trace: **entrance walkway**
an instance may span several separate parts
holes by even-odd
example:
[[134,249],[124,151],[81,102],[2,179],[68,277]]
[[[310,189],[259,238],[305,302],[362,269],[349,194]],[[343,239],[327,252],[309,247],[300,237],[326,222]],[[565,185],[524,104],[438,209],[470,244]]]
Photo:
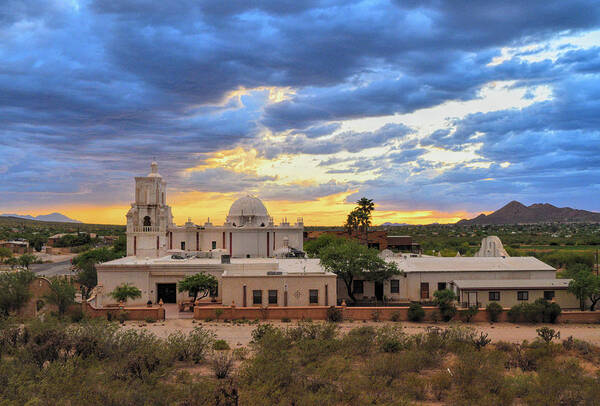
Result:
[[174,303],[167,303],[162,306],[165,308],[165,318],[168,319],[192,319],[193,317],[193,312],[179,312],[178,304]]

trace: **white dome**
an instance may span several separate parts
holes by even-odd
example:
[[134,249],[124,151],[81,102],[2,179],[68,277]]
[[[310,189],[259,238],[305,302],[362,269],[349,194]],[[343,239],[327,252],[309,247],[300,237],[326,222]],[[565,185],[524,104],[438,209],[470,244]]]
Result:
[[264,217],[268,217],[268,213],[266,208],[260,199],[249,195],[244,197],[240,198],[233,203],[229,211],[229,217],[251,216]]

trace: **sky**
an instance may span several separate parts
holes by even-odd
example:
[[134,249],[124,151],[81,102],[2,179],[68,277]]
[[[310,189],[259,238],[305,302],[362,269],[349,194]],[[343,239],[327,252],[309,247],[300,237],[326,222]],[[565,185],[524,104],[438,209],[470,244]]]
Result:
[[306,225],[340,225],[361,196],[375,200],[374,224],[389,222],[420,224],[453,222],[497,209],[514,199],[527,204],[544,202],[600,212],[600,129],[600,6],[597,1],[350,1],[334,0],[200,1],[88,0],[3,0],[0,9],[0,213],[43,214],[56,211],[85,222],[123,224],[134,193],[134,177],[146,175],[154,158],[168,184],[168,200],[178,224],[188,219],[222,223],[233,200],[248,193],[262,198],[274,219],[303,217]]

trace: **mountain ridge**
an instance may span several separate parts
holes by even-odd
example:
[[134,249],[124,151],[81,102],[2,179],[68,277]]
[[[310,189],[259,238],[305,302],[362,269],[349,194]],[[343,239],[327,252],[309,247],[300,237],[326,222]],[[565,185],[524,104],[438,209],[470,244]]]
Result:
[[460,225],[486,225],[519,224],[554,223],[591,223],[600,222],[600,213],[566,207],[557,207],[548,203],[535,203],[528,206],[514,200],[489,215],[481,214],[471,219],[462,219],[455,224]]
[[52,213],[43,215],[34,216],[30,215],[23,215],[6,213],[0,214],[0,217],[8,217],[40,221],[53,222],[80,223],[82,223],[81,221],[70,218],[62,214],[57,212]]

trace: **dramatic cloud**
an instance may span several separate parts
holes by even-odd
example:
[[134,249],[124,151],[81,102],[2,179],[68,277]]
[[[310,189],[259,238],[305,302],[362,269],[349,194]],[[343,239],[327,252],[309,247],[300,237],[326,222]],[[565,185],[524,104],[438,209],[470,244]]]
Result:
[[[173,193],[233,193],[253,192],[267,199],[302,202],[355,191],[345,197],[348,201],[367,194],[388,210],[491,210],[508,200],[547,201],[600,211],[598,204],[585,196],[599,188],[600,102],[600,7],[593,1],[374,1],[190,1],[88,0],[68,2],[57,0],[4,1],[0,15],[0,212],[42,208],[59,209],[70,204],[125,205],[131,198],[132,176],[146,172],[149,161],[156,157]],[[257,152],[244,170],[230,167],[203,167],[207,155],[238,149]]]

